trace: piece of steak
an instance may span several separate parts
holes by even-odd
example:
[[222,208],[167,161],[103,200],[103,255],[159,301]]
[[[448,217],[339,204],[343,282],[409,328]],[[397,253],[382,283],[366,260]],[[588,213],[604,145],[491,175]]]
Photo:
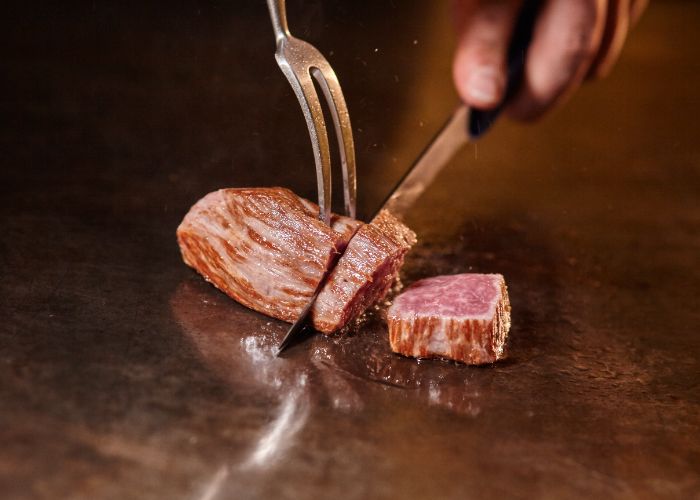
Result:
[[395,299],[387,314],[391,347],[394,352],[418,358],[443,357],[471,364],[492,363],[504,357],[504,347],[510,324],[510,307],[505,280],[501,274],[459,274],[448,276],[438,276],[417,281]]
[[312,311],[312,319],[315,329],[326,333],[342,328],[376,302],[385,296],[396,279],[404,261],[404,256],[416,241],[416,234],[387,211],[381,211],[370,223],[359,228],[347,247],[318,297]]
[[243,188],[238,189],[224,189],[208,194],[193,206],[177,229],[177,236],[183,260],[218,288],[245,306],[273,317],[287,321],[294,321],[308,302],[325,272],[336,260],[362,222],[334,215],[332,229],[317,219],[318,206],[283,188]]

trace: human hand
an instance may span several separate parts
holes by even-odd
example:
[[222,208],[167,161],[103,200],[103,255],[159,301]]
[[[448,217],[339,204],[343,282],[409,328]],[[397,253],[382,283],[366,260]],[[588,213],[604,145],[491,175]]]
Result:
[[[526,60],[522,85],[508,107],[509,114],[519,120],[534,120],[556,105],[566,100],[587,79],[598,78],[608,74],[618,57],[631,26],[635,24],[648,4],[648,0],[545,0],[535,24],[532,41]],[[454,0],[458,34],[458,43],[453,63],[453,76],[457,90],[462,100],[470,106],[485,109],[493,108],[500,103],[506,88],[506,57],[511,35],[523,0]]]

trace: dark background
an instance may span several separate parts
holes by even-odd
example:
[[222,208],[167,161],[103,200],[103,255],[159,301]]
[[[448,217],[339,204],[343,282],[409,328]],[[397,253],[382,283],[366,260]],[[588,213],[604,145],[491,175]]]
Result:
[[[277,361],[269,355],[286,326],[247,310],[211,288],[181,262],[173,233],[189,206],[206,193],[224,186],[282,185],[312,199],[315,195],[313,160],[304,121],[294,97],[273,58],[274,42],[264,2],[94,2],[62,4],[18,3],[3,6],[0,84],[0,431],[0,492],[4,498],[245,498],[545,497],[690,498],[700,493],[700,418],[699,355],[700,147],[696,136],[700,105],[700,9],[695,2],[655,2],[635,30],[615,71],[607,80],[585,87],[571,103],[532,127],[501,121],[488,137],[457,155],[407,217],[421,240],[406,262],[404,283],[435,274],[473,271],[504,273],[514,309],[508,361],[479,369],[439,361],[417,362],[389,354],[381,314],[374,314],[353,336],[329,339],[316,337]],[[455,106],[450,70],[453,37],[447,2],[363,1],[288,1],[291,31],[314,44],[329,58],[343,85],[355,132],[361,214],[371,213]]]

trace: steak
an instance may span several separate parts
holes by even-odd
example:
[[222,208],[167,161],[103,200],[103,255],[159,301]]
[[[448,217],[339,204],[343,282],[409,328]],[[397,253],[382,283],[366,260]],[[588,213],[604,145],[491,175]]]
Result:
[[387,212],[382,212],[369,224],[334,214],[330,228],[318,219],[319,207],[284,188],[247,188],[243,189],[224,189],[208,194],[192,207],[177,230],[177,235],[183,260],[218,288],[243,305],[270,316],[289,322],[296,320],[310,299],[326,271],[340,259],[321,291],[311,312],[312,325],[319,331],[329,333],[342,328],[371,305],[385,296],[397,276],[406,253],[415,242],[415,234]]
[[224,189],[208,194],[193,206],[177,229],[177,237],[184,262],[193,268],[216,287],[243,305],[270,316],[287,321],[294,321],[311,298],[317,286],[328,267],[334,264],[361,222],[334,215],[331,228],[317,218],[319,207],[284,188],[243,188],[238,189]]
[[387,314],[391,349],[395,352],[418,358],[442,357],[470,364],[492,363],[504,357],[504,347],[510,324],[510,307],[505,280],[501,274],[459,274],[448,276],[438,276],[417,281],[395,299]]
[[416,242],[416,234],[387,211],[381,211],[370,223],[359,228],[347,247],[318,297],[312,309],[312,320],[315,328],[323,332],[329,332],[342,328],[376,302],[384,298],[396,279],[404,261],[404,256]]

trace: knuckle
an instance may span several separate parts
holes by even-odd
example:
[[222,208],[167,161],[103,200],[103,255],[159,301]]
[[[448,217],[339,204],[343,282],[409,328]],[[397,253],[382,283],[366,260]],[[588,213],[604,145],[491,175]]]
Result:
[[569,60],[578,61],[589,59],[595,56],[597,47],[596,41],[601,33],[603,20],[605,15],[605,0],[579,0],[576,6],[577,8],[570,13],[575,16],[576,21],[571,26],[564,38],[563,50]]

